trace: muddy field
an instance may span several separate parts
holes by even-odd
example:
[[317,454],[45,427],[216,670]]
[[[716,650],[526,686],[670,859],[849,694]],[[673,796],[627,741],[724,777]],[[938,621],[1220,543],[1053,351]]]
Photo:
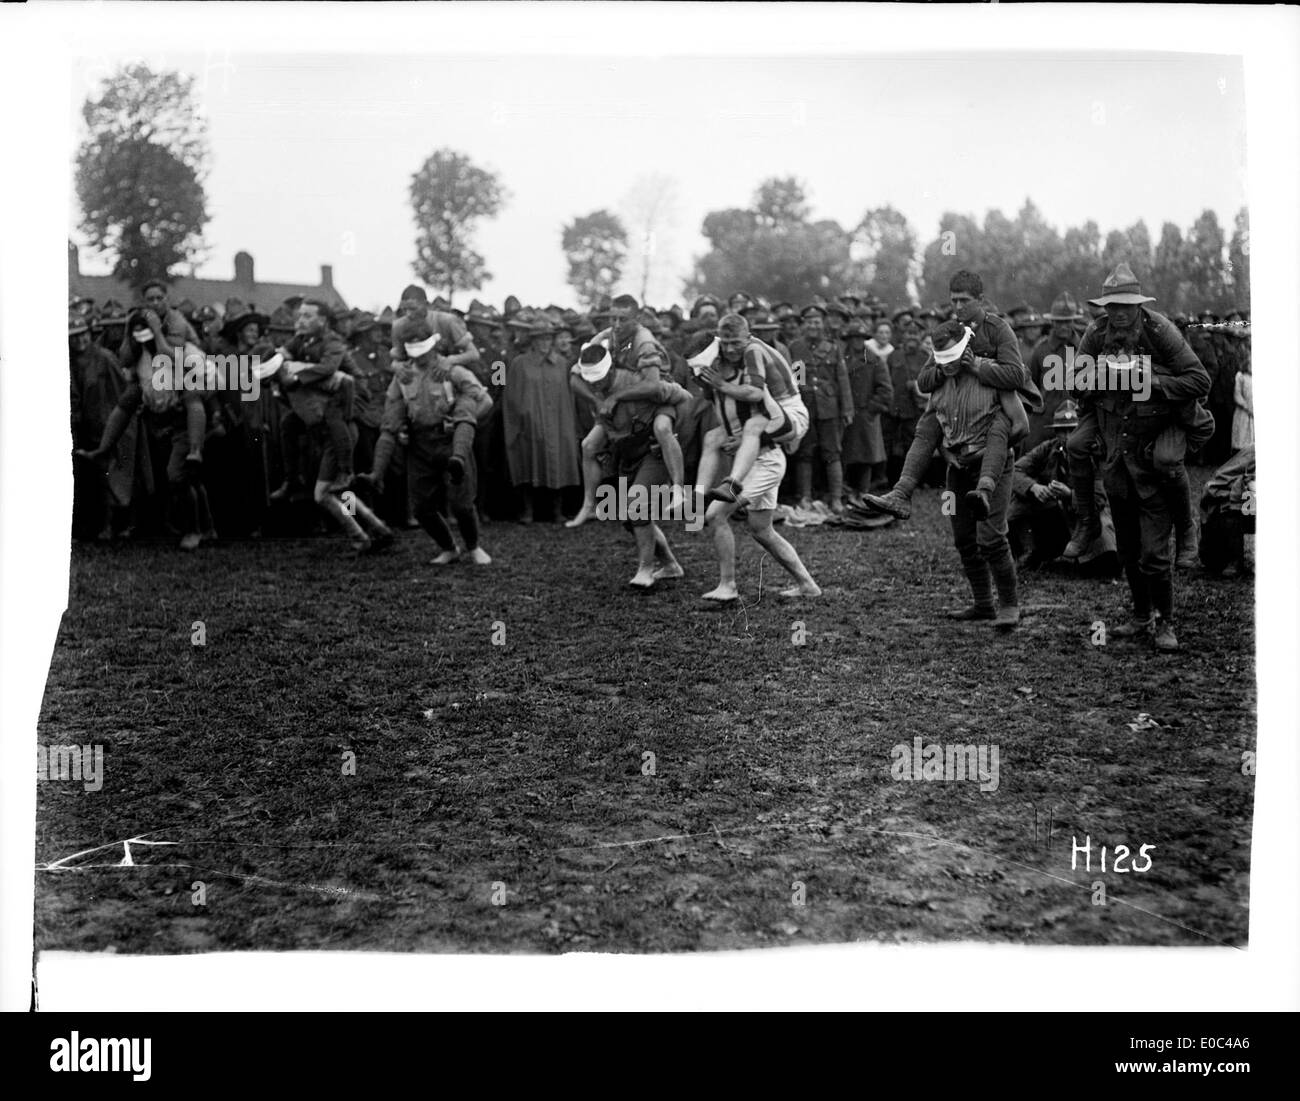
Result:
[[[798,607],[776,600],[782,578],[751,541],[737,531],[744,606],[718,612],[697,601],[717,580],[708,537],[671,530],[688,577],[644,596],[624,587],[633,570],[631,539],[612,523],[577,530],[492,523],[483,535],[493,566],[433,568],[430,540],[407,531],[388,555],[355,560],[340,539],[215,544],[187,557],[166,544],[73,547],[70,603],[53,657],[38,733],[40,744],[103,746],[102,789],[71,779],[38,783],[36,947],[159,953],[251,948],[509,952],[688,951],[855,940],[1052,944],[1246,944],[1253,779],[1242,767],[1255,742],[1253,593],[1250,580],[1180,577],[1180,656],[1160,656],[1129,640],[1093,645],[1094,621],[1119,622],[1126,605],[1123,585],[1036,572],[1023,579],[1024,624],[1010,637],[943,618],[966,595],[935,491],[923,492],[911,522],[871,533],[815,528],[790,533],[826,596]],[[896,779],[920,743],[997,747],[997,782]],[[1091,839],[1092,871],[1071,868],[1072,840]],[[1116,844],[1133,850],[1123,872],[1112,868]]]

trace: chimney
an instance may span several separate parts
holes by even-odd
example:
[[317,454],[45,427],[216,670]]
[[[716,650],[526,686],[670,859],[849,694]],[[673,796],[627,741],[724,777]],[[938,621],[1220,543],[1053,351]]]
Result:
[[67,262],[69,279],[80,276],[79,265],[79,252],[77,247],[73,242],[69,241],[67,246],[68,252]]
[[235,282],[243,289],[252,290],[255,286],[253,257],[246,251],[236,252],[234,259],[235,267]]
[[332,275],[332,265],[322,264],[320,268],[321,274],[321,283],[322,287],[333,290]]

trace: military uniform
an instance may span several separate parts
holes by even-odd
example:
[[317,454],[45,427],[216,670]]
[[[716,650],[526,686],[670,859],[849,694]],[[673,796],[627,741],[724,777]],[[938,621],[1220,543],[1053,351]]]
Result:
[[[1202,398],[1210,389],[1210,376],[1172,322],[1144,305],[1135,329],[1126,333],[1113,332],[1105,315],[1090,324],[1080,343],[1079,354],[1094,357],[1125,353],[1150,356],[1152,390],[1148,400],[1138,401],[1132,389],[1080,390],[1080,427],[1071,438],[1071,451],[1077,450],[1076,437],[1086,439],[1095,432],[1102,458],[1102,477],[1115,522],[1118,554],[1128,579],[1137,620],[1146,621],[1153,611],[1168,621],[1172,619],[1173,597],[1172,562],[1169,549],[1175,514],[1179,509],[1181,463],[1169,471],[1157,469],[1155,449],[1161,433],[1181,425],[1177,406]],[[1076,501],[1086,492],[1088,481],[1081,484],[1075,472]]]

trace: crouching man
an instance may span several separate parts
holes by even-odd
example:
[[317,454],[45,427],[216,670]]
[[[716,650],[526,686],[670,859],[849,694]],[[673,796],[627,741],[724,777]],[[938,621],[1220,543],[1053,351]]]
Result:
[[425,319],[411,320],[404,334],[405,361],[394,361],[394,376],[386,393],[384,413],[372,471],[365,477],[379,494],[383,493],[384,479],[400,433],[405,429],[409,440],[406,451],[408,485],[416,519],[441,549],[432,564],[446,566],[461,556],[443,514],[448,505],[459,527],[468,559],[476,565],[490,564],[491,557],[478,545],[478,522],[474,504],[477,476],[473,450],[477,424],[491,413],[492,401],[485,388],[468,368],[451,364],[435,350],[437,335]]

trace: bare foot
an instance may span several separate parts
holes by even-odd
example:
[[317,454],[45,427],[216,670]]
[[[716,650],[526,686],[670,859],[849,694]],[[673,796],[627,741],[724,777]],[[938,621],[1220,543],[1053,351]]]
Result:
[[729,603],[738,599],[738,592],[734,585],[721,585],[701,596],[701,600],[717,603]]
[[640,589],[647,590],[653,587],[655,583],[654,571],[649,568],[639,569],[629,582],[629,586]]
[[565,522],[564,527],[571,529],[576,528],[581,526],[590,519],[594,517],[595,509],[584,503],[578,513],[571,519]]
[[660,566],[654,569],[651,576],[655,581],[680,578],[684,576],[684,570],[679,563],[675,562],[670,565],[666,565]]
[[813,581],[806,584],[802,583],[780,591],[778,595],[784,599],[794,599],[820,597],[823,591]]

